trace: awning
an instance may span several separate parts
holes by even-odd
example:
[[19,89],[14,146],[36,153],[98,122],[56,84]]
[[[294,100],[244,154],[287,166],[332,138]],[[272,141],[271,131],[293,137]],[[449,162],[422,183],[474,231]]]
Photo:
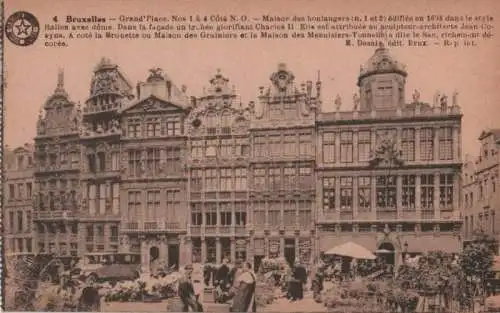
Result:
[[342,244],[331,249],[325,252],[326,255],[335,255],[349,257],[357,259],[368,259],[372,260],[377,258],[372,252],[365,248],[355,243],[349,241],[349,242]]

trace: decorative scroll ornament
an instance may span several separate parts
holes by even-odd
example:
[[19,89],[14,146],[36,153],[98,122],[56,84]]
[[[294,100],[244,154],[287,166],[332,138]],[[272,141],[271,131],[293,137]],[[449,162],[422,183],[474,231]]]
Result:
[[342,100],[340,96],[338,95],[337,94],[334,104],[335,102],[336,110],[339,111],[340,109],[342,104]]
[[420,99],[420,94],[418,90],[416,89],[415,89],[412,95],[413,101],[414,103],[418,103]]
[[295,77],[294,76],[290,71],[288,71],[285,63],[280,63],[278,66],[278,71],[272,74],[271,76],[271,80],[274,86],[281,92],[285,92],[288,86],[288,85],[292,83]]

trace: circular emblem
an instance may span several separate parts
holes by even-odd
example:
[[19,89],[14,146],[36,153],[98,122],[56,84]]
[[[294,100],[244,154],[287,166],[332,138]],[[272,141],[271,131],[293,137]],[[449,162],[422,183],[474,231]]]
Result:
[[39,35],[40,30],[38,21],[35,16],[30,13],[22,11],[13,13],[6,21],[5,26],[6,37],[14,44],[20,46],[28,46],[34,43],[37,39]]

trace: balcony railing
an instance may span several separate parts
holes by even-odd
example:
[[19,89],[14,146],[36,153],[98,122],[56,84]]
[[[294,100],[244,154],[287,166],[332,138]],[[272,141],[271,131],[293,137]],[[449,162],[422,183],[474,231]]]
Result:
[[56,211],[42,211],[34,212],[34,219],[39,220],[45,219],[49,220],[58,219],[69,219],[76,218],[76,214],[74,212],[68,211],[58,210]]
[[176,222],[161,221],[145,220],[140,221],[123,221],[121,229],[125,232],[177,232],[186,231],[185,227],[180,224],[182,223]]

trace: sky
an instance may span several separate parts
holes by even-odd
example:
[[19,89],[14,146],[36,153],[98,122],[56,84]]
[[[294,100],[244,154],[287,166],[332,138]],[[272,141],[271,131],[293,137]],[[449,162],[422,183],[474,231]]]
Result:
[[[268,86],[270,76],[281,62],[286,63],[298,82],[310,80],[315,81],[319,69],[323,86],[323,110],[334,111],[334,98],[338,95],[344,100],[341,110],[352,110],[352,96],[357,90],[356,82],[360,66],[366,62],[374,52],[374,47],[346,47],[338,40],[203,40],[114,40],[74,41],[66,48],[45,47],[41,38],[30,47],[18,47],[5,40],[5,73],[6,85],[4,101],[5,127],[4,142],[13,148],[31,141],[35,135],[38,112],[56,87],[58,68],[64,68],[65,88],[73,101],[84,103],[89,94],[92,71],[103,55],[117,64],[133,85],[146,79],[149,69],[160,66],[177,86],[186,85],[188,96],[200,96],[212,75],[219,69],[236,88],[244,104],[256,99],[259,86]],[[248,2],[223,0],[207,1],[164,1],[146,0],[142,1],[124,0],[88,1],[58,0],[56,5],[47,0],[6,0],[5,17],[18,10],[29,11],[37,17],[42,27],[56,16],[116,16],[121,15],[222,14],[331,15],[370,14],[399,15],[403,14],[488,15],[495,17],[494,27],[500,29],[500,3],[492,0],[394,1],[293,1],[265,1],[257,0]],[[456,89],[459,93],[459,104],[464,115],[462,125],[462,152],[475,156],[479,151],[478,136],[484,128],[500,128],[500,57],[500,40],[494,38],[488,41],[481,41],[477,47],[467,48],[418,47],[412,48],[391,48],[391,54],[399,61],[405,64],[408,72],[406,87],[406,98],[409,102],[414,89],[418,89],[422,101],[431,103],[437,89],[450,97]]]

